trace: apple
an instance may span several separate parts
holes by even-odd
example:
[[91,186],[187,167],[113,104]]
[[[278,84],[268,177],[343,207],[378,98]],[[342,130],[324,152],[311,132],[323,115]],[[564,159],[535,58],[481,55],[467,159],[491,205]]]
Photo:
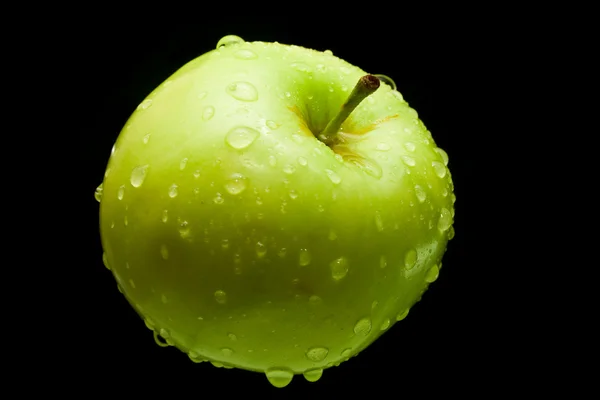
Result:
[[447,243],[453,237],[454,195],[447,154],[435,144],[430,133],[396,89],[326,51],[322,52],[280,43],[248,42],[230,35],[209,52],[188,63],[155,89],[134,111],[115,143],[102,184],[96,194],[100,207],[100,228],[106,266],[111,270],[123,294],[159,339],[185,352],[194,362],[211,361],[213,365],[262,372],[275,387],[285,387],[297,373],[312,382],[320,378],[324,369],[335,366],[357,354],[404,317],[438,275]]

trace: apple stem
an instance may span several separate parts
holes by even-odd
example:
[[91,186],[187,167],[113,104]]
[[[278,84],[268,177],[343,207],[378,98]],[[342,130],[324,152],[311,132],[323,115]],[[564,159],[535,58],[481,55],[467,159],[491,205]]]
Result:
[[376,91],[380,85],[380,81],[375,75],[366,75],[360,78],[347,99],[336,116],[331,120],[319,135],[319,137],[324,143],[329,144],[333,141],[340,128],[343,123],[358,105],[367,97]]

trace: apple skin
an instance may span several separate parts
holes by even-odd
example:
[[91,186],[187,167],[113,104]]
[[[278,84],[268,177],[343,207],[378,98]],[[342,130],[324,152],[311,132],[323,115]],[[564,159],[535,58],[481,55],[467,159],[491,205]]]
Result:
[[323,370],[353,357],[404,316],[438,274],[448,240],[453,237],[454,193],[446,152],[437,148],[430,133],[398,92],[384,84],[356,108],[340,129],[346,144],[329,147],[314,137],[333,118],[364,71],[330,54],[276,43],[246,42],[239,40],[198,57],[173,74],[142,102],[123,128],[111,155],[102,186],[100,225],[105,261],[129,302],[155,332],[195,360],[266,373],[274,386],[285,387],[296,373],[314,382]]

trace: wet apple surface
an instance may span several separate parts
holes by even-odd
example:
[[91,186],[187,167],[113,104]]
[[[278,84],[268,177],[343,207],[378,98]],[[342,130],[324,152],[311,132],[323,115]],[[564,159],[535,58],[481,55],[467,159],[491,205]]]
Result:
[[[361,80],[373,76],[329,53],[276,43],[248,42],[229,35],[213,50],[188,63],[159,86],[136,109],[118,137],[96,197],[100,203],[100,226],[105,265],[111,270],[123,294],[157,336],[186,353],[194,362],[209,361],[215,365],[263,372],[274,386],[285,387],[297,373],[314,383],[326,370],[357,354],[404,317],[438,275],[447,243],[453,237],[454,195],[447,154],[438,147],[417,114],[386,78],[374,89],[356,96]],[[344,106],[352,103],[352,111],[344,113]]]

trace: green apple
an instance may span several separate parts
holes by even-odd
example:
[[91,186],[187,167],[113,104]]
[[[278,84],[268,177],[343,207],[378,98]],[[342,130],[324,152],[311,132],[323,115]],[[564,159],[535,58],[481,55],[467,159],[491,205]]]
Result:
[[287,386],[295,374],[303,374],[308,381],[317,381],[325,369],[353,357],[406,315],[431,282],[437,278],[446,244],[453,237],[454,197],[447,156],[397,90],[328,52],[277,43],[247,42],[229,35],[213,50],[188,63],[155,89],[137,108],[124,127],[114,147],[97,197],[100,201],[100,228],[106,266],[112,271],[123,294],[157,336],[186,353],[194,361],[264,373],[275,387]]

